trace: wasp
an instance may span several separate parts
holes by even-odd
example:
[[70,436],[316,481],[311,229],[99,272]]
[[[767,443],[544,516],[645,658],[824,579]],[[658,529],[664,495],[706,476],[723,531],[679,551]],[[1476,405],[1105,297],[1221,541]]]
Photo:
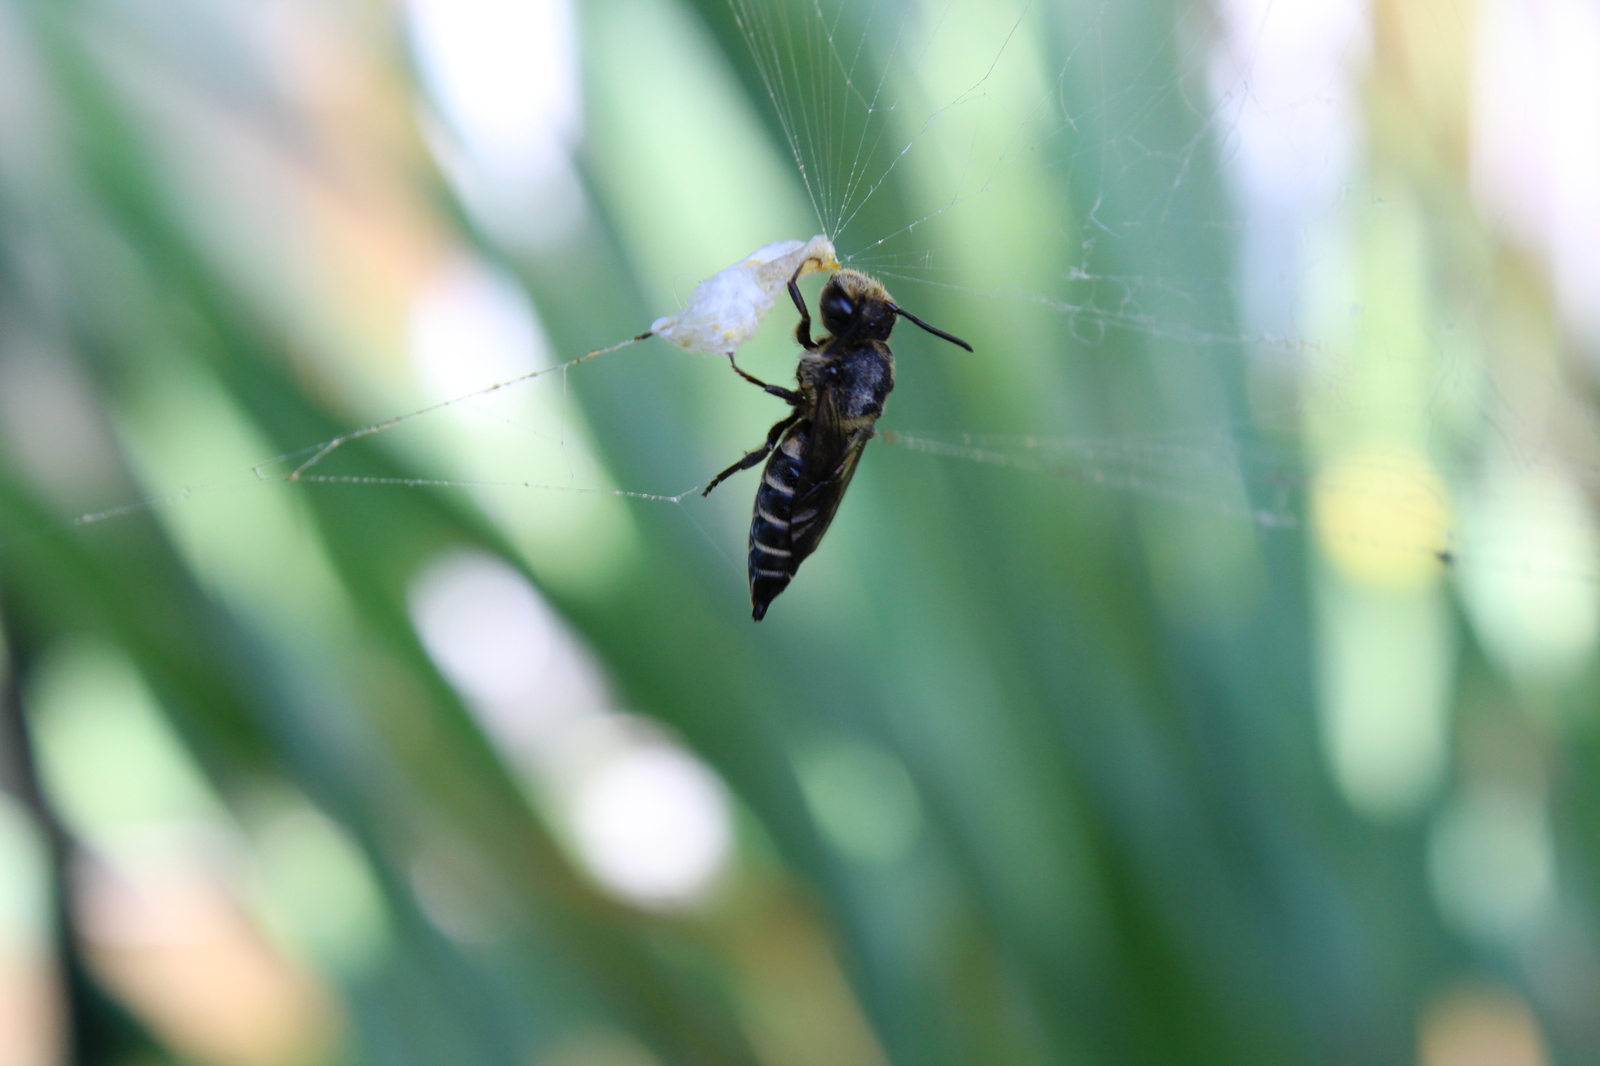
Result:
[[762,620],[770,604],[792,580],[802,561],[816,549],[835,515],[894,384],[894,358],[887,342],[897,318],[906,318],[919,327],[970,352],[970,344],[924,322],[898,306],[880,283],[860,272],[842,268],[826,282],[819,299],[819,314],[828,334],[812,339],[810,313],[797,284],[799,271],[789,279],[787,289],[801,316],[794,333],[803,350],[796,372],[796,390],[768,384],[740,369],[729,352],[730,363],[739,376],[788,403],[793,411],[770,429],[765,443],[713,478],[702,495],[708,494],[728,476],[767,461],[756,495],[749,536],[748,573],[754,620]]

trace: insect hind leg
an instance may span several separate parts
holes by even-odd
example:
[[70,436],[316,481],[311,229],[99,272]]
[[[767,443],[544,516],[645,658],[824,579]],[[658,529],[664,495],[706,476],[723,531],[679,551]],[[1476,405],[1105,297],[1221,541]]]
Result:
[[764,460],[776,446],[783,434],[800,419],[799,412],[778,422],[770,430],[764,445],[750,452],[713,478],[702,493],[702,497],[708,496],[710,492],[729,476],[752,467]]

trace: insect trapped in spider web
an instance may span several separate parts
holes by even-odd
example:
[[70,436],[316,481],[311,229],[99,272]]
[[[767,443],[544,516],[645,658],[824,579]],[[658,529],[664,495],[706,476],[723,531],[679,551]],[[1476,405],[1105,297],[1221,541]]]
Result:
[[732,474],[756,465],[770,455],[757,491],[749,537],[748,573],[754,620],[762,620],[772,600],[788,586],[802,561],[815,550],[832,521],[894,383],[894,360],[887,342],[897,317],[903,317],[931,333],[972,352],[968,343],[929,325],[897,306],[881,284],[860,272],[844,269],[831,276],[819,298],[820,316],[830,335],[812,340],[810,314],[797,285],[799,270],[788,280],[788,290],[801,315],[794,335],[804,349],[796,373],[798,389],[792,390],[764,383],[731,363],[740,376],[790,404],[794,411],[771,428],[765,443],[716,476],[705,489],[704,496]]

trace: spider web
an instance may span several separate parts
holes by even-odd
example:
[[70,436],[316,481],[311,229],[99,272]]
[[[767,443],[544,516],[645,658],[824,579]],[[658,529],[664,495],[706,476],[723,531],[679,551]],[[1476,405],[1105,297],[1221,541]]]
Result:
[[[1487,275],[1449,274],[1426,261],[1423,208],[1380,184],[1362,165],[1360,90],[1372,63],[1365,42],[1372,32],[1357,5],[1321,4],[1295,17],[1272,5],[1193,6],[1171,29],[1149,35],[1146,55],[1119,55],[1125,73],[1107,78],[1107,48],[1127,46],[1113,10],[1089,5],[985,5],[980,16],[951,1],[913,8],[812,3],[808,20],[752,0],[730,0],[818,217],[849,263],[928,294],[970,297],[996,315],[1041,308],[1066,320],[1050,359],[1062,365],[1121,356],[1130,348],[1160,364],[1204,366],[1250,378],[1248,412],[1194,397],[1150,421],[1166,424],[1107,435],[886,429],[884,442],[945,461],[1008,468],[1130,495],[1144,505],[1195,509],[1246,520],[1264,533],[1311,528],[1333,554],[1403,555],[1563,582],[1595,582],[1592,439],[1582,407],[1564,398],[1560,371],[1547,365],[1495,366],[1474,343],[1487,344],[1470,305],[1491,300]],[[1030,181],[1059,170],[1081,215],[1053,232],[1058,269],[1026,275],[991,253],[982,284],[930,248],[973,248],[995,201],[1028,196]],[[1393,253],[1421,276],[1438,269],[1437,291],[1410,294],[1422,318],[1374,342],[1353,274],[1350,232],[1380,224],[1400,230]],[[895,171],[944,156],[943,177],[891,221],[859,225]],[[1209,242],[1225,247],[1236,259],[1213,276],[1183,268],[1181,256]],[[983,235],[999,248],[1030,244],[1021,211]],[[1188,137],[1147,138],[1163,108],[1187,119]],[[1419,425],[1373,447],[1354,423]],[[1530,375],[1520,402],[1509,401],[1496,374]],[[1152,190],[1143,203],[1108,205],[1130,183]],[[1142,258],[1146,272],[1108,272],[1105,265]],[[1384,364],[1408,363],[1395,388],[1386,388]],[[1232,188],[1207,188],[1207,173],[1217,165]],[[1169,380],[1194,384],[1205,376],[1179,370]],[[1039,42],[1054,39],[1054,56],[1038,54]]]
[[[930,322],[965,314],[985,360],[1026,366],[1008,385],[1054,400],[1007,406],[993,424],[944,427],[907,424],[892,405],[879,439],[921,461],[1006,470],[1130,499],[1142,509],[1197,511],[1246,523],[1264,536],[1316,526],[1320,538],[1588,583],[1596,581],[1586,497],[1597,488],[1586,429],[1553,370],[1513,405],[1471,344],[1460,298],[1410,328],[1420,382],[1385,391],[1350,353],[1362,324],[1361,293],[1351,291],[1349,232],[1386,194],[1361,167],[1357,96],[1367,60],[1359,18],[1336,24],[1296,89],[1283,90],[1281,12],[1240,3],[1200,9],[1145,35],[1144,54],[1112,55],[1130,36],[1110,20],[1133,17],[1099,5],[771,2],[729,0],[730,13],[767,95],[811,213],[849,265],[875,273]],[[508,492],[613,497],[690,509],[717,461],[664,485],[614,485],[567,394],[570,382],[615,345],[522,371],[284,455],[244,462],[231,474],[78,515],[62,525],[80,527],[257,483],[462,488],[486,500]],[[1109,428],[1070,395],[1075,377],[1136,351],[1159,402]],[[1392,450],[1358,450],[1334,463],[1336,427],[1374,414],[1416,423],[1417,467]],[[419,477],[384,476],[336,464],[348,442],[371,437],[402,453]],[[1530,490],[1552,545],[1503,535],[1504,515],[1529,507]],[[437,453],[452,420],[471,426],[471,476]],[[791,355],[771,324],[751,356],[773,378]],[[1314,521],[1318,507],[1399,512],[1399,522]],[[726,370],[702,359],[679,369],[686,387],[698,388]],[[1218,377],[1246,381],[1246,410],[1218,395]],[[730,417],[713,436],[724,451],[751,430]],[[736,556],[738,538],[717,521],[706,535]],[[987,363],[961,380],[1012,374]],[[1159,141],[1158,117],[1187,131]],[[1400,205],[1403,226],[1419,227],[1415,205]],[[1214,256],[1210,271],[1185,264],[1193,254]],[[678,288],[715,267],[673,276]],[[1047,199],[1066,187],[1070,209]]]

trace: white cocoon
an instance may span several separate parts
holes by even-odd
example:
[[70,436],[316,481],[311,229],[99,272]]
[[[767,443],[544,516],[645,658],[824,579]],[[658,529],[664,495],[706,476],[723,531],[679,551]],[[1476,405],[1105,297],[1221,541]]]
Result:
[[661,318],[652,323],[651,332],[690,351],[729,355],[755,335],[760,324],[792,277],[818,271],[836,270],[840,267],[833,244],[820,234],[808,241],[790,240],[770,244],[696,285],[685,308],[675,314]]

